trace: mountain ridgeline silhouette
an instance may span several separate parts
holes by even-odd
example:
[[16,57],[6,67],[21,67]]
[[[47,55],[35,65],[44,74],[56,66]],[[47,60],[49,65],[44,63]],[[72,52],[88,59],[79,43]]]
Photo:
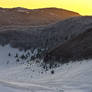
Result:
[[18,7],[16,8],[0,8],[0,26],[9,26],[13,25],[14,26],[16,25],[21,26],[19,25],[24,26],[38,26],[50,24],[52,23],[52,24],[61,20],[62,20],[75,16],[80,16],[80,14],[70,11],[62,9],[55,8],[51,8],[35,9],[29,9]]

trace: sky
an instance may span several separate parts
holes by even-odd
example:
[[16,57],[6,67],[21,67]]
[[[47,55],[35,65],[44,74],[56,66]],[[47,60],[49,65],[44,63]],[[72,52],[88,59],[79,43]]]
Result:
[[8,8],[17,7],[22,7],[32,9],[43,8],[52,7],[61,8],[77,12],[81,14],[82,15],[92,15],[92,0],[0,0],[0,7]]

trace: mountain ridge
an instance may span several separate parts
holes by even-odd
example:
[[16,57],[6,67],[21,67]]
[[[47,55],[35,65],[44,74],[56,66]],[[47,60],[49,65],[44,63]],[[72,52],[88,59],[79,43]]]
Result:
[[16,8],[0,8],[0,20],[1,20],[0,24],[1,26],[12,25],[17,25],[28,26],[26,25],[31,26],[36,26],[45,25],[58,22],[58,21],[62,20],[75,16],[80,16],[80,14],[70,11],[62,9],[56,8],[50,8],[34,9],[29,9],[18,7]]
[[[16,28],[18,27],[13,28],[9,28],[5,27],[0,29],[0,43],[1,45],[5,44],[3,45],[10,44],[12,46],[19,48],[26,49],[30,49],[31,47],[40,48],[47,48],[51,49],[56,47],[58,45],[62,44],[67,41],[71,39],[72,38],[74,38],[81,33],[83,33],[86,29],[91,28],[92,28],[92,17],[87,16],[83,16],[81,17],[75,17],[68,19],[65,20],[52,25],[47,26],[43,27],[26,27],[20,28],[22,27]],[[2,41],[3,38],[3,43]]]

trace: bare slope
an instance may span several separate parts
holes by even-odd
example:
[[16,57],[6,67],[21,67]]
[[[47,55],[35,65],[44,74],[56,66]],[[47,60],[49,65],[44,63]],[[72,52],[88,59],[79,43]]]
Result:
[[4,8],[0,8],[0,26],[12,26],[16,25],[20,26],[18,25],[27,26],[34,26],[45,25],[57,22],[61,20],[62,20],[75,16],[80,16],[79,14],[74,12],[62,9],[54,8],[50,8],[36,9],[32,10],[18,7],[19,8],[10,8],[12,9]]

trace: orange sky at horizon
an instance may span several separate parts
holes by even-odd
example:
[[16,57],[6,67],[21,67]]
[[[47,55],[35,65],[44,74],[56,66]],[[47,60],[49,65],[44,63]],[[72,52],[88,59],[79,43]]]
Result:
[[0,0],[0,7],[8,8],[17,7],[22,7],[32,9],[43,8],[52,7],[61,8],[77,12],[83,15],[92,15],[92,0]]

